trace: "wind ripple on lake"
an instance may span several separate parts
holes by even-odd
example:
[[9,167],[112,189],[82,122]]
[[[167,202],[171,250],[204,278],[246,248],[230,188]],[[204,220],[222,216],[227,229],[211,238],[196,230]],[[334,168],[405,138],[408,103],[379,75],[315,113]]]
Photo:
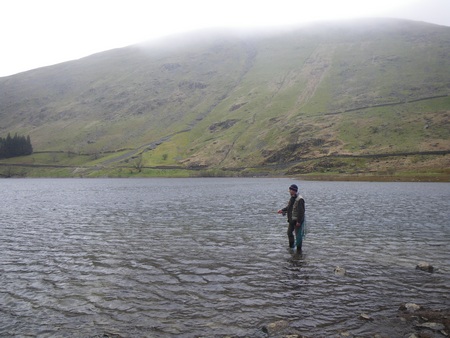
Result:
[[[307,203],[307,221],[310,229],[303,254],[299,255],[287,250],[286,221],[275,212],[287,202],[290,179],[218,179],[176,180],[8,180],[0,232],[1,268],[1,292],[0,335],[76,336],[87,337],[110,331],[127,336],[180,336],[213,335],[262,336],[261,326],[276,320],[287,319],[300,331],[312,335],[327,335],[346,330],[362,335],[370,331],[394,335],[404,327],[379,330],[375,325],[358,321],[359,313],[366,312],[377,318],[392,318],[401,302],[415,302],[441,307],[449,304],[449,212],[445,202],[450,195],[449,186],[391,184],[303,182],[299,185]],[[415,270],[415,264],[426,258],[439,268],[433,275]],[[348,271],[344,277],[333,274],[336,266],[343,266]]]

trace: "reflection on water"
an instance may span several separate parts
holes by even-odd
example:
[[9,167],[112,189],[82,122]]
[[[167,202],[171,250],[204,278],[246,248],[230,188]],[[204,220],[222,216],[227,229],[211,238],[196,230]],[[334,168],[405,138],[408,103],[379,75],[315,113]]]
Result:
[[[306,201],[309,230],[302,254],[287,249],[286,222],[276,211],[288,201],[287,187],[293,182],[286,179],[140,179],[136,180],[106,179],[15,179],[1,181],[2,196],[0,228],[1,275],[0,280],[0,336],[56,336],[89,337],[109,332],[129,337],[206,336],[227,335],[265,337],[262,326],[281,319],[288,320],[293,331],[312,336],[336,335],[341,332],[362,336],[378,333],[396,337],[410,328],[395,318],[400,303],[413,302],[437,308],[449,308],[450,246],[449,184],[399,183],[297,182]],[[414,270],[418,261],[428,261],[438,269],[432,274]],[[374,321],[366,322],[359,319],[361,312],[369,313]],[[335,266],[346,268],[345,277],[334,274]]]

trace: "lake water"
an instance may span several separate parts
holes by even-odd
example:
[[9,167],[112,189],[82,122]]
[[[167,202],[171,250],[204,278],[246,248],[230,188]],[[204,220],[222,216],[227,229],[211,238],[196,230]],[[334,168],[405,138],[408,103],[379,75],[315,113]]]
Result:
[[[219,337],[227,335],[241,337],[268,337],[261,328],[280,319],[288,321],[290,330],[312,337],[336,336],[340,334],[363,337],[377,334],[398,338],[414,330],[396,317],[399,305],[410,302],[437,309],[450,309],[450,183],[303,182],[286,179],[197,179],[8,179],[0,180],[1,201],[0,236],[0,337],[93,337],[105,333],[131,337]],[[301,255],[287,248],[286,220],[275,212],[289,200],[288,185],[297,183],[306,201],[308,232]],[[433,274],[414,269],[420,261],[430,262],[436,269]],[[338,266],[346,268],[346,276],[338,276],[333,271]],[[366,322],[358,318],[363,312],[374,319]]]

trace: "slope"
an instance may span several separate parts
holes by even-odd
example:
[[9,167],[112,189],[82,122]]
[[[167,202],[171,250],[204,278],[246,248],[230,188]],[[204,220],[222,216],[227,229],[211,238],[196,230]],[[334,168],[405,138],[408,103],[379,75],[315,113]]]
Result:
[[[251,167],[282,168],[282,172],[303,173],[322,171],[327,167],[346,172],[357,163],[329,162],[318,166],[312,162],[305,166],[304,161],[341,156],[362,156],[406,154],[446,154],[450,149],[449,107],[450,73],[450,28],[416,22],[382,19],[370,21],[323,23],[285,31],[256,34],[239,34],[232,32],[199,32],[149,44],[143,44],[105,52],[85,58],[0,79],[0,134],[13,133],[30,134],[35,151],[87,155],[79,164],[112,167],[125,166],[139,155],[140,167],[175,166],[182,168],[226,168],[240,170]],[[435,157],[426,160],[433,169],[448,162],[448,154],[436,161]]]

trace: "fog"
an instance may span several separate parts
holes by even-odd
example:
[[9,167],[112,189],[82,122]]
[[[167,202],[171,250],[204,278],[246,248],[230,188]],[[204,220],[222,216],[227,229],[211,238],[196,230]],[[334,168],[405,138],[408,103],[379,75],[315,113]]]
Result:
[[291,27],[318,21],[339,20],[375,17],[398,18],[450,26],[450,0],[383,0],[371,1],[349,0],[317,0],[312,2],[304,0],[251,0],[245,1],[229,0],[225,2],[220,1],[194,0],[187,2],[182,0],[162,1],[152,1],[138,0],[127,2],[116,0],[98,0],[94,2],[87,0],[68,0],[63,2],[55,0],[6,0],[1,2],[1,8],[4,15],[0,21],[0,30],[7,33],[2,35],[2,52],[0,58],[0,76],[5,76],[28,70],[79,58],[103,51],[149,41],[159,41],[173,35],[194,31],[224,29],[231,29],[242,34],[249,34],[256,30],[272,30]]

